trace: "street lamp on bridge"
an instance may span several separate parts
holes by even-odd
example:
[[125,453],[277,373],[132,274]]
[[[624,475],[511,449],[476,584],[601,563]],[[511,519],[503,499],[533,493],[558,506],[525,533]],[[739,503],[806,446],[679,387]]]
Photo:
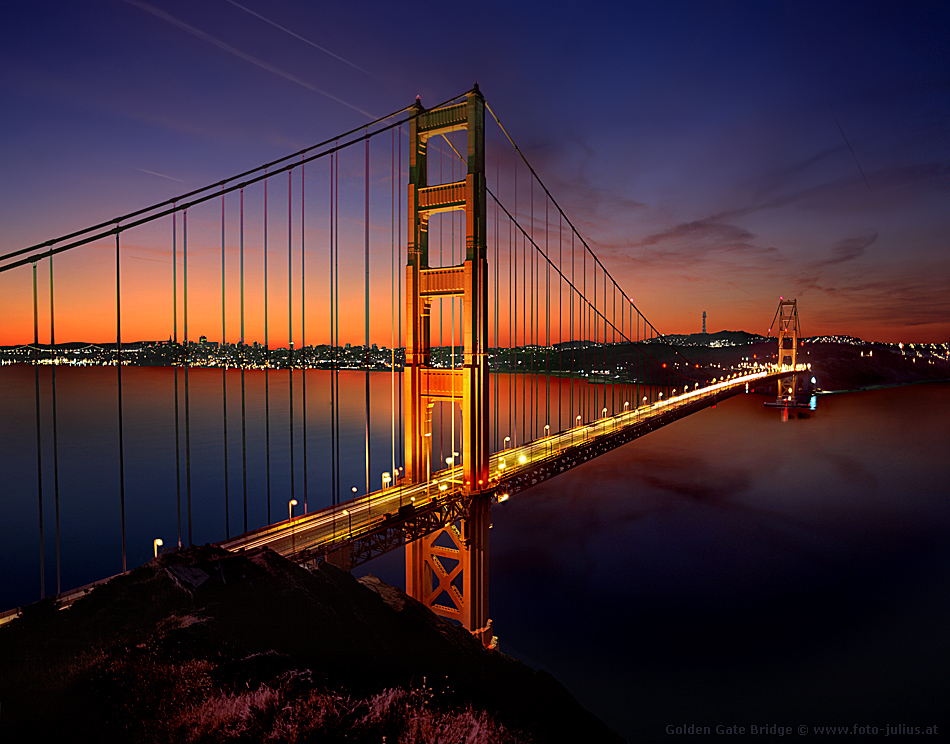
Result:
[[423,436],[430,439],[426,446],[426,455],[427,477],[427,484],[426,493],[428,497],[431,478],[431,432],[426,432]]
[[153,545],[154,557],[157,558],[158,552],[159,547],[163,545],[163,541],[160,537],[153,540]]
[[[288,501],[289,515],[289,519],[292,526],[293,521],[293,507],[297,505],[298,501],[296,499],[292,499]],[[293,526],[291,532],[292,542],[292,553],[295,553],[295,532]]]

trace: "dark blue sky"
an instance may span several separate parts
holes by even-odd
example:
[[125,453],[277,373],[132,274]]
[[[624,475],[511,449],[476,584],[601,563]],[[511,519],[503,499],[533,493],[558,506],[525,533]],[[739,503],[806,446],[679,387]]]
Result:
[[779,295],[799,297],[805,334],[840,332],[889,341],[946,341],[950,333],[950,5],[946,3],[790,2],[457,3],[440,5],[376,2],[92,0],[25,3],[6,9],[0,40],[0,160],[0,252],[23,247],[231,175],[401,108],[419,94],[428,106],[465,91],[477,80],[489,103],[612,272],[663,332],[699,331],[703,309],[709,313],[710,330],[735,327],[764,333]]

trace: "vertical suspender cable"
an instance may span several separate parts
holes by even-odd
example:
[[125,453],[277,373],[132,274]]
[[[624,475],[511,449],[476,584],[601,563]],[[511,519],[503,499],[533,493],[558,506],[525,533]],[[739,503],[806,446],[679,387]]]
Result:
[[242,406],[241,410],[242,432],[242,480],[243,502],[243,522],[244,532],[248,532],[247,493],[247,453],[246,430],[246,393],[245,374],[246,370],[245,325],[244,257],[244,192],[243,187],[240,191],[240,312],[241,327],[240,342],[241,348],[240,352],[241,368],[241,394]]
[[[333,206],[335,230],[333,237],[333,269],[335,293],[334,298],[335,307],[333,317],[337,351],[340,347],[339,266],[339,237],[340,233],[339,204],[339,155],[337,155],[334,165],[334,179],[336,184],[333,197]],[[339,364],[337,360],[334,376],[334,389],[336,404],[334,427],[337,446],[335,454],[336,487],[335,494],[337,503],[341,500],[342,478],[340,460],[341,451],[340,424],[341,402],[339,384],[340,375]]]
[[294,434],[294,381],[293,377],[294,357],[294,348],[292,330],[292,199],[292,169],[288,173],[288,374],[289,408],[288,416],[289,430],[290,484],[290,492],[291,500],[295,499]]
[[575,420],[573,412],[574,396],[575,356],[574,333],[574,297],[576,284],[575,274],[574,234],[572,230],[571,237],[571,287],[569,290],[569,314],[570,336],[570,363],[571,367],[570,371],[569,384],[570,388],[569,392],[570,426],[574,428]]
[[[551,374],[550,361],[551,338],[550,319],[550,262],[546,260],[545,265],[545,342],[546,392],[546,425],[550,426],[550,378]],[[548,202],[546,199],[545,204],[545,249],[546,259],[550,252],[548,244],[549,234],[549,225]],[[546,428],[545,433],[549,433],[550,430]]]
[[335,505],[337,492],[336,453],[337,446],[335,425],[336,417],[336,403],[334,383],[336,369],[336,342],[334,334],[335,306],[335,287],[333,243],[334,233],[334,165],[337,154],[331,152],[329,170],[329,241],[328,262],[329,288],[329,339],[331,364],[330,369],[330,411],[331,415],[330,430],[331,445],[330,454],[331,476],[331,504]]
[[[625,335],[624,331],[625,323],[625,309],[622,296],[621,295],[620,314],[620,338],[623,345],[620,351],[620,369],[614,369],[616,376],[621,379],[620,388],[620,401],[621,405],[628,397],[624,360],[626,355],[625,352],[626,345],[623,340],[629,339],[629,335]],[[616,297],[617,284],[614,284],[614,293]],[[621,369],[624,369],[624,376],[620,376]]]
[[586,274],[586,254],[582,254],[581,269],[582,276],[581,283],[582,287],[578,294],[578,339],[581,343],[580,350],[580,357],[578,361],[578,411],[582,416],[582,423],[586,423],[588,411],[587,401],[588,395],[588,387],[586,374],[589,338],[588,323],[589,300],[587,299],[586,288],[587,281]]
[[[603,308],[603,316],[604,332],[602,340],[604,351],[604,364],[605,372],[608,368],[608,361],[607,320],[606,297],[607,276],[604,270],[604,280],[602,296]],[[605,373],[604,382],[604,389],[603,408],[607,408],[607,401],[608,381]],[[601,324],[598,319],[598,326]]]
[[[439,459],[440,469],[445,456],[444,447],[443,405],[439,404],[439,411],[440,453]],[[443,298],[439,296],[439,354],[441,355],[444,350]],[[444,266],[443,257],[443,221],[440,216],[439,223],[439,263],[440,267]],[[443,171],[443,143],[441,139],[439,142],[439,181],[441,184],[444,180]],[[454,418],[454,401],[452,404],[452,414]]]
[[[516,439],[515,429],[518,425],[518,400],[513,397],[518,378],[514,376],[517,371],[517,360],[514,349],[516,344],[512,342],[512,333],[517,333],[516,316],[517,310],[515,300],[515,284],[516,268],[518,264],[517,257],[518,245],[512,240],[514,227],[509,216],[508,221],[508,432],[507,436]],[[517,178],[517,167],[515,173]]]
[[526,249],[526,256],[529,262],[529,271],[525,273],[528,281],[528,289],[526,296],[530,309],[530,315],[526,312],[526,318],[529,322],[528,328],[529,334],[528,338],[529,352],[528,365],[530,373],[529,382],[529,390],[528,411],[530,415],[530,422],[527,436],[525,441],[536,439],[536,430],[537,408],[534,362],[536,347],[536,317],[535,308],[536,304],[535,271],[537,254],[538,250],[534,238],[534,222],[533,179],[529,183],[530,205],[529,215],[530,223],[530,240],[532,248],[530,254]]
[[[519,362],[518,343],[518,299],[517,295],[518,275],[518,233],[514,229],[517,219],[517,212],[516,210],[511,229],[512,240],[511,271],[511,305],[510,318],[511,328],[509,332],[509,336],[511,347],[510,356],[513,362],[512,368],[514,372],[513,387],[511,393],[513,417],[511,432],[512,446],[517,446],[519,421],[518,412],[518,366]],[[515,211],[517,208],[517,166],[515,172]],[[510,340],[513,333],[514,339]]]
[[121,330],[121,296],[120,273],[120,238],[117,224],[116,231],[116,345],[118,424],[119,465],[119,477],[121,540],[122,568],[123,573],[127,570],[126,551],[125,506],[124,451],[123,412],[122,377]]
[[[224,467],[225,524],[227,537],[230,538],[229,477],[228,439],[227,404],[227,365],[226,360],[222,371],[222,401],[223,423]],[[221,356],[226,359],[225,352],[226,339],[225,272],[226,268],[225,257],[225,197],[222,192],[221,209],[221,322],[222,326],[221,351]]]
[[35,412],[37,464],[38,505],[39,527],[39,549],[40,597],[45,599],[45,560],[43,514],[42,457],[41,415],[40,404],[38,351],[39,340],[38,329],[38,303],[37,280],[37,268],[35,260],[32,264],[33,292],[33,307],[34,329],[33,358],[35,391]]
[[191,351],[188,336],[188,274],[187,251],[187,210],[183,210],[183,217],[183,329],[185,352],[185,424],[186,454],[186,496],[189,546],[193,545],[193,533],[191,499],[191,466],[190,425],[190,396],[189,375]]
[[395,173],[395,130],[391,130],[391,266],[390,289],[390,313],[391,335],[390,349],[391,353],[391,445],[392,455],[391,470],[392,482],[395,483],[397,477],[396,462],[396,374],[395,351],[395,310],[393,306],[395,302],[396,262],[395,217],[396,180]]
[[[398,145],[397,168],[399,183],[397,190],[397,246],[400,263],[403,255],[401,250],[402,236],[401,220],[402,214],[402,187],[401,147],[402,143],[401,124],[398,128]],[[397,279],[397,326],[398,346],[401,351],[403,346],[402,337],[402,272],[400,272]],[[403,418],[403,386],[401,383],[398,387],[399,405],[399,416],[401,422]],[[399,426],[399,442],[400,462],[404,462],[403,455],[404,451],[403,438],[403,426]],[[404,375],[404,368],[400,375]],[[403,360],[406,358],[403,351]],[[396,477],[394,472],[393,477]]]
[[364,326],[365,330],[364,353],[365,407],[365,483],[366,493],[370,494],[370,396],[369,373],[369,352],[370,348],[369,333],[369,291],[370,269],[369,242],[369,141],[368,137],[365,141],[364,160],[364,265],[365,270],[364,293]]
[[[301,276],[300,280],[301,292],[301,338],[300,347],[302,354],[306,355],[305,324],[306,317],[305,246],[305,166],[304,157],[301,155],[301,205],[300,210],[301,244]],[[308,491],[307,410],[307,392],[306,387],[308,366],[305,355],[302,359],[302,394],[303,460],[303,489],[304,513],[308,513]]]
[[58,462],[58,432],[57,409],[56,364],[54,359],[55,337],[53,275],[53,268],[52,253],[49,257],[49,266],[50,288],[49,294],[50,306],[50,350],[52,397],[53,458],[54,472],[54,491],[56,546],[56,575],[57,595],[61,593],[61,561],[59,493]]
[[271,476],[270,453],[270,426],[269,403],[269,375],[270,359],[268,313],[268,182],[265,168],[264,193],[263,238],[263,270],[264,292],[264,355],[265,377],[265,429],[266,473],[266,501],[267,523],[271,525]]
[[[522,234],[523,247],[522,260],[522,279],[523,283],[522,292],[522,349],[525,356],[530,353],[529,346],[529,316],[528,312],[529,272],[529,251],[527,235]],[[521,441],[526,444],[529,440],[529,431],[527,418],[528,412],[528,379],[527,370],[529,365],[526,359],[522,373],[522,396]]]
[[563,224],[561,216],[559,212],[559,232],[558,236],[559,242],[558,269],[559,267],[558,292],[558,378],[557,390],[558,412],[558,432],[563,431],[563,408],[562,391],[563,369],[563,313],[562,309],[563,291],[563,279],[564,275],[562,251],[563,250],[562,235],[562,230]]
[[[494,383],[494,449],[499,449],[499,392],[500,378],[499,351],[500,347],[499,334],[499,314],[500,310],[499,295],[499,211],[498,206],[494,204],[494,258],[493,262],[494,276],[494,356],[495,360]],[[500,168],[498,126],[495,126],[495,135],[496,192],[500,193],[499,183],[500,177]]]
[[172,216],[173,238],[173,326],[173,333],[175,360],[174,365],[175,431],[177,515],[177,547],[182,548],[181,507],[181,494],[180,429],[178,369],[180,361],[180,350],[178,346],[177,301],[177,227],[176,222],[177,212],[173,212]]
[[[450,367],[452,371],[452,392],[453,396],[451,407],[451,436],[450,440],[451,454],[453,467],[457,465],[456,456],[456,419],[458,407],[455,396],[457,392],[455,382],[456,378],[454,372],[456,364],[455,353],[455,338],[456,322],[455,311],[456,299],[454,295],[450,299],[450,317],[451,321],[450,332]],[[451,265],[455,266],[455,211],[451,213],[450,238],[450,245]],[[454,183],[454,175],[455,159],[450,159],[450,178]]]

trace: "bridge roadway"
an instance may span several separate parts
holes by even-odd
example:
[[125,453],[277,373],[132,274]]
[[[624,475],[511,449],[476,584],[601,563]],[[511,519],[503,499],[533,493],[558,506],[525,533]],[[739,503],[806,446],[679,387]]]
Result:
[[[459,466],[431,473],[428,481],[409,485],[397,482],[387,488],[222,541],[218,545],[232,551],[265,547],[300,562],[326,559],[348,568],[455,522],[467,508]],[[741,374],[675,396],[574,427],[563,432],[493,454],[490,458],[490,480],[483,493],[497,502],[649,432],[758,384],[796,373],[808,372],[805,364]]]

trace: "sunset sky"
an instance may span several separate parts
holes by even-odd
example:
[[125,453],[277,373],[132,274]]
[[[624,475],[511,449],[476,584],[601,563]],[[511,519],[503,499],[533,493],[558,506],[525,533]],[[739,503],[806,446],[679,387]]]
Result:
[[[0,255],[201,187],[338,134],[421,99],[430,106],[470,89],[474,81],[559,202],[629,295],[664,333],[699,332],[705,310],[708,330],[766,331],[780,295],[797,298],[805,335],[841,333],[882,341],[947,341],[950,336],[950,8],[947,2],[627,2],[607,3],[509,2],[427,4],[228,0],[51,0],[7,7],[0,44],[0,160]],[[114,339],[114,270],[108,243],[57,260],[57,341]],[[156,235],[130,236],[122,276],[134,332],[168,336],[170,263],[154,246],[171,232],[156,226]],[[0,276],[0,344],[32,340],[31,277],[26,267]],[[220,300],[196,291],[191,336],[220,334]],[[214,245],[215,210],[191,218],[196,249],[203,228]],[[199,250],[193,272],[220,270],[220,253],[202,264]],[[237,324],[235,300],[228,296],[228,337]],[[256,296],[249,306],[255,338],[260,318]],[[375,229],[388,241],[389,213]],[[389,322],[373,331],[388,345]],[[236,256],[229,238],[229,273]],[[315,305],[312,326],[324,323]]]

